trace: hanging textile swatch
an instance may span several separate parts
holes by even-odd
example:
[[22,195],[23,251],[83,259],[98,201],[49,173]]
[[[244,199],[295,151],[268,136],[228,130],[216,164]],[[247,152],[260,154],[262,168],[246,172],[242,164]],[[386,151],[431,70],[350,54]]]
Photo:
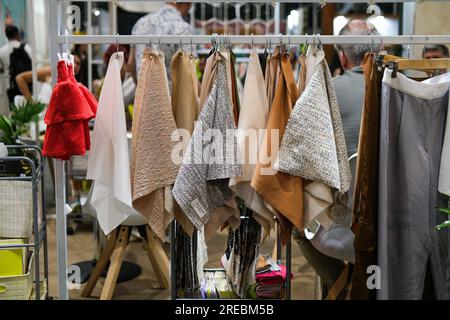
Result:
[[91,203],[96,211],[99,224],[105,234],[108,234],[123,222],[133,211],[131,197],[131,186],[129,164],[129,152],[126,125],[125,112],[120,73],[124,60],[123,51],[112,55],[110,59],[99,100],[98,109],[93,135],[93,141],[92,148],[89,154],[88,162],[87,179],[94,180],[91,198]]
[[202,80],[201,87],[199,102],[199,110],[203,107],[209,94],[213,84],[213,76],[215,73],[215,69],[217,66],[217,60],[218,60],[220,56],[215,52],[217,51],[213,51],[211,55],[207,58]]
[[[312,196],[305,199],[305,226],[320,213],[324,211],[328,213],[327,218],[337,224],[350,215],[345,199],[339,199],[339,195],[345,194],[349,190],[351,183],[351,175],[339,109],[331,75],[322,50],[316,53],[311,51],[311,45],[307,54],[307,70],[305,90],[297,102],[287,124],[286,131],[281,144],[275,168],[283,172],[309,180],[313,181],[313,185],[305,185],[305,189],[313,186],[315,190],[310,191]],[[329,211],[322,210],[322,202],[327,209],[327,204],[336,203]],[[338,195],[333,195],[329,188],[333,188],[339,191]],[[321,220],[320,222],[329,227],[331,223]],[[309,70],[317,66],[313,71]]]
[[276,46],[271,54],[267,54],[267,57],[265,71],[265,76],[266,94],[268,98],[269,106],[271,108],[273,101],[275,95],[276,87],[280,74],[281,70],[280,65],[280,47]]
[[171,108],[169,89],[164,61],[164,56],[161,52],[145,49],[135,97],[132,132],[131,173],[133,207],[147,218],[149,226],[162,241],[165,237],[165,231],[172,218],[165,209],[165,188],[175,181],[179,166],[172,160],[171,154],[177,142],[172,140],[173,137],[177,138],[178,134],[176,125]]
[[[87,100],[81,89],[79,84],[70,76],[66,61],[60,60],[57,65],[58,75],[58,80],[51,97],[44,120],[47,127],[43,147],[43,156],[57,158],[63,160],[69,160],[72,155],[85,155],[86,151],[90,149],[90,140],[88,123],[95,115],[97,104],[94,98]],[[89,99],[91,95],[87,95]]]
[[243,162],[243,176],[230,179],[230,186],[235,192],[236,196],[244,200],[246,206],[254,211],[254,219],[259,222],[268,235],[274,224],[273,214],[264,204],[264,200],[250,185],[251,180],[254,173],[257,159],[259,154],[260,138],[261,130],[265,129],[269,112],[268,101],[265,90],[264,79],[259,60],[257,49],[252,49],[250,56],[244,88],[243,98],[238,127],[238,140],[240,152]]
[[[213,85],[201,111],[190,142],[173,189],[175,199],[197,229],[200,229],[207,224],[211,217],[211,213],[216,209],[223,206],[228,201],[232,200],[233,194],[228,186],[230,178],[242,175],[242,166],[240,165],[239,154],[234,136],[235,125],[233,115],[230,108],[231,100],[227,89],[226,64],[223,57],[216,53],[217,57],[217,64],[212,77]],[[218,220],[219,226],[228,219],[228,216]],[[227,135],[227,131],[234,134]]]
[[[177,267],[175,271],[177,274],[177,288],[186,292],[186,294],[194,294],[194,291],[198,289],[203,277],[203,268],[207,260],[207,249],[204,240],[204,234],[202,230],[197,231],[189,219],[174,199],[170,187],[170,192],[166,198],[166,204],[167,210],[173,214],[177,222],[176,227],[176,238],[171,240],[175,242],[176,256],[183,265]],[[172,109],[177,126],[180,133],[183,153],[187,149],[199,112],[198,99],[198,82],[196,77],[194,61],[194,56],[190,53],[179,50],[172,58],[171,64],[172,78]]]
[[353,203],[353,217],[352,230],[355,235],[354,245],[355,251],[355,262],[352,273],[350,299],[364,300],[375,299],[375,290],[370,290],[367,286],[367,268],[372,265],[377,265],[377,231],[376,227],[378,218],[378,167],[379,149],[380,103],[382,72],[378,70],[378,67],[375,61],[376,54],[367,53],[363,62],[363,69],[365,81],[365,99],[363,108],[359,140]]
[[[194,57],[190,54],[180,50],[173,57],[171,62],[172,78],[172,110],[176,123],[177,127],[180,132],[182,150],[183,154],[177,156],[183,156],[189,143],[194,127],[195,121],[197,121],[199,110],[197,94],[198,90],[198,85],[194,70]],[[168,211],[173,213],[174,217],[188,235],[192,236],[194,229],[193,225],[175,201],[173,201],[173,195],[170,193],[166,198],[166,203]]]
[[261,239],[261,227],[253,217],[253,212],[244,206],[241,210],[243,218],[239,228],[233,231],[230,227],[227,242],[227,249],[221,259],[221,262],[233,286],[235,292],[242,298],[244,298],[247,290],[247,286],[256,282],[255,278],[256,260],[259,254]]
[[425,287],[427,268],[431,274],[435,298],[439,300],[450,300],[450,254],[449,247],[450,239],[448,228],[436,232],[433,227],[447,220],[447,216],[437,211],[436,207],[445,207],[449,201],[438,192],[438,181],[447,112],[449,101],[449,82],[429,80],[432,84],[417,82],[398,72],[396,77],[392,77],[392,70],[386,69],[382,81],[380,121],[379,182],[378,215],[378,263],[381,273],[381,288],[377,292],[377,299],[396,299],[413,300],[422,299]]
[[273,102],[267,123],[265,135],[261,147],[259,159],[252,178],[251,185],[264,199],[274,210],[281,224],[282,230],[281,238],[283,243],[289,241],[292,230],[292,223],[298,227],[302,227],[303,217],[302,219],[303,206],[302,183],[301,179],[282,172],[278,172],[273,169],[273,165],[275,161],[278,150],[279,143],[284,134],[286,125],[293,106],[298,97],[296,85],[293,76],[288,54],[282,54],[279,58],[281,69]]

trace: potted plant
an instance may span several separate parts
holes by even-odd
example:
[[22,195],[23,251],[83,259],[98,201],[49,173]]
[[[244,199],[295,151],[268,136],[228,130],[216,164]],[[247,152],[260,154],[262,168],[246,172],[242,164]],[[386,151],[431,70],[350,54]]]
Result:
[[[23,144],[20,139],[30,130],[30,124],[37,121],[40,113],[45,109],[46,105],[38,101],[28,100],[19,105],[11,104],[10,108],[11,112],[9,116],[0,115],[0,142],[2,142],[6,145],[18,145]],[[3,175],[7,175],[30,174],[30,167],[24,162],[5,162],[4,167],[4,172],[0,172]],[[34,153],[21,150],[10,149],[9,152],[9,156],[26,156],[34,160]]]

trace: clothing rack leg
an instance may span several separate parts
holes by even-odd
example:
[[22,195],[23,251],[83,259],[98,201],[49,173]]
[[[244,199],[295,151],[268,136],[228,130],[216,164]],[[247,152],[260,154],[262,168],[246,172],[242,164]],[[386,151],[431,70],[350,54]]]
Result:
[[176,260],[175,262],[176,257],[175,253],[176,243],[176,220],[172,220],[174,221],[171,223],[170,236],[170,270],[171,284],[170,282],[171,290],[171,299],[176,301],[177,297],[177,292],[176,281],[177,277],[176,272]]
[[169,261],[167,256],[163,249],[161,241],[157,237],[147,224],[146,229],[146,238],[144,244],[146,250],[157,279],[159,283],[160,287],[165,289],[169,288],[170,279],[169,278]]
[[292,241],[290,239],[289,241],[286,245],[286,277],[287,275],[286,282],[286,300],[290,300],[291,298],[291,261],[291,245]]
[[111,257],[111,261],[102,291],[100,298],[102,300],[110,300],[112,299],[117,280],[121,267],[127,248],[132,227],[126,226],[120,226],[119,234],[116,241],[114,250]]
[[109,236],[107,243],[105,248],[101,254],[81,294],[82,297],[89,297],[91,294],[98,280],[103,272],[106,268],[114,249],[117,237],[117,227]]

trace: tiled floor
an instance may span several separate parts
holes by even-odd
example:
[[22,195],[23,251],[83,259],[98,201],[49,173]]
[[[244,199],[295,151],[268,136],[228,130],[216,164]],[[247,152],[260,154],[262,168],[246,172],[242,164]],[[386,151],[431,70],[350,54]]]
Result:
[[[158,284],[155,277],[147,256],[142,246],[142,242],[137,238],[132,236],[130,245],[127,252],[125,260],[137,263],[142,269],[141,275],[134,279],[129,281],[117,284],[113,298],[122,300],[133,299],[138,299],[142,300],[151,299],[170,299],[170,291],[153,288]],[[294,275],[292,283],[292,299],[314,299],[314,288],[315,274],[302,255],[296,243],[292,243],[292,271]],[[76,225],[75,235],[68,236],[68,260],[69,264],[93,259],[95,250],[95,243],[91,225],[86,223]],[[49,219],[48,231],[49,249],[49,296],[57,298],[58,294],[57,290],[56,255],[56,240],[55,219]],[[208,244],[209,261],[206,267],[219,267],[219,261],[224,251],[226,240],[226,233],[218,233]],[[262,252],[271,254],[273,249],[275,237],[273,235],[263,244]],[[80,294],[81,290],[74,289],[69,291],[70,299],[81,299]],[[104,278],[101,278],[94,291],[93,296],[99,297]],[[169,246],[165,245],[166,252],[168,252]]]

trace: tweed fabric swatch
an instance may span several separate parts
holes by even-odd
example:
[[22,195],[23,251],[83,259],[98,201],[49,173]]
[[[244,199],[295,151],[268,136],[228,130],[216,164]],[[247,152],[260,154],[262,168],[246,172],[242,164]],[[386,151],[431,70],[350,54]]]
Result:
[[170,139],[173,134],[178,132],[172,112],[166,71],[163,53],[147,49],[144,54],[135,99],[134,108],[132,134],[131,174],[133,207],[148,219],[148,224],[158,237],[163,240],[165,236],[165,231],[172,218],[165,209],[164,192],[165,187],[171,185],[175,180],[179,166],[172,161],[171,153],[177,142]]
[[344,193],[349,190],[352,181],[350,169],[347,157],[347,152],[339,109],[330,71],[326,63],[323,59],[308,82],[303,94],[297,102],[291,114],[283,137],[275,166],[280,171],[306,179],[323,183]]
[[[233,143],[234,148],[226,148],[226,131],[230,129],[236,129],[232,112],[230,107],[231,101],[227,88],[226,63],[219,53],[215,53],[217,59],[211,90],[201,111],[191,139],[172,192],[177,202],[196,228],[200,229],[207,224],[214,209],[221,207],[234,196],[228,186],[230,178],[242,175],[242,167],[239,158],[239,153],[236,142]],[[208,132],[221,134],[222,142],[215,135],[209,135]]]

